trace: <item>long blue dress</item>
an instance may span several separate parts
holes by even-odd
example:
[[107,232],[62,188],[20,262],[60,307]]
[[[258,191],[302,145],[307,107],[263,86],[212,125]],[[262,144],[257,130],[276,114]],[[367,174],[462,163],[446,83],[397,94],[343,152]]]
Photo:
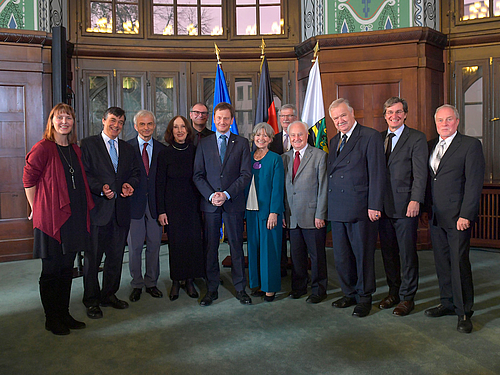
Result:
[[[278,292],[281,288],[281,275],[280,268],[282,233],[282,220],[284,208],[284,169],[282,159],[278,154],[269,151],[260,161],[256,161],[252,152],[252,174],[254,175],[259,211],[246,210],[249,278],[251,288],[260,287],[263,292]],[[267,220],[270,213],[278,214],[276,227],[271,230],[267,229]]]

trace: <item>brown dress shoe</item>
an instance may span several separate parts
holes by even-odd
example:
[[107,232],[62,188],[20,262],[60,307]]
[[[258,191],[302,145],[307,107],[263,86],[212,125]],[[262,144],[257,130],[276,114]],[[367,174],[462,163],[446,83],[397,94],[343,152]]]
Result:
[[389,295],[384,298],[379,304],[379,308],[382,309],[387,309],[391,308],[396,305],[400,302],[400,300],[399,296],[389,294]]
[[396,307],[393,311],[393,315],[400,316],[404,316],[409,315],[412,310],[413,312],[414,306],[414,301],[410,300],[412,301],[401,301]]

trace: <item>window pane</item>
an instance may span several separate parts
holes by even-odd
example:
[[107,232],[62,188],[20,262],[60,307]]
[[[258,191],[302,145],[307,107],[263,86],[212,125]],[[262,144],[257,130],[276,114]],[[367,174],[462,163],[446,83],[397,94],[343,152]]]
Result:
[[463,15],[460,19],[465,20],[489,17],[489,0],[482,1],[468,0],[463,0]]
[[139,32],[138,9],[138,5],[116,5],[116,16],[117,20],[116,31],[118,33],[132,34],[136,34]]
[[260,34],[281,34],[282,30],[281,11],[281,6],[269,6],[265,7],[259,7],[260,21]]
[[90,28],[87,28],[87,32],[112,33],[113,24],[112,17],[112,5],[108,4],[95,2],[91,2],[91,11]]
[[157,77],[155,81],[155,96],[156,100],[155,104],[157,121],[156,134],[155,138],[158,140],[163,140],[165,131],[169,121],[173,118],[174,114],[173,112],[174,108],[173,104],[174,92],[174,80],[170,77]]
[[154,34],[173,35],[174,33],[174,14],[173,7],[169,6],[157,6],[153,8],[153,18]]
[[173,4],[173,0],[154,0],[153,3],[154,4]]
[[127,140],[132,138],[137,134],[133,126],[133,117],[138,111],[142,109],[142,81],[140,77],[122,77],[122,107],[126,113],[126,121],[123,128],[122,135],[122,139]]
[[194,36],[198,35],[198,22],[197,7],[183,7],[177,6],[177,16],[178,24],[177,35],[190,35]]
[[259,4],[263,5],[261,4],[280,4],[281,2],[281,0],[260,0],[259,3]]
[[223,35],[222,18],[222,7],[201,7],[201,35]]
[[89,92],[89,135],[95,135],[100,133],[102,129],[102,117],[104,113],[109,106],[108,91],[108,76],[88,76]]
[[201,0],[201,5],[221,5],[221,0]]
[[177,0],[177,4],[190,5],[195,5],[197,4],[197,0]]
[[256,0],[236,0],[236,5],[249,5],[256,4]]
[[494,0],[493,4],[493,12],[494,16],[500,16],[500,0]]
[[[235,111],[237,120],[237,125],[239,134],[249,139],[253,128],[253,118],[251,114],[254,110],[252,97],[247,96],[249,95],[243,95],[249,92],[248,87],[252,85],[252,78],[236,78],[235,81],[236,100],[234,104]],[[239,94],[241,91],[241,97]]]
[[247,7],[243,8],[237,8],[236,13],[237,35],[257,35],[256,24],[256,8],[252,7]]
[[483,104],[470,104],[472,105],[465,104],[464,108],[465,112],[464,117],[465,122],[464,131],[465,134],[474,137],[482,137],[482,132],[483,126],[482,122],[483,114]]
[[202,102],[204,102],[208,109],[210,118],[207,122],[207,126],[210,130],[211,129],[213,109],[213,104],[215,84],[215,78],[203,78],[203,95]]

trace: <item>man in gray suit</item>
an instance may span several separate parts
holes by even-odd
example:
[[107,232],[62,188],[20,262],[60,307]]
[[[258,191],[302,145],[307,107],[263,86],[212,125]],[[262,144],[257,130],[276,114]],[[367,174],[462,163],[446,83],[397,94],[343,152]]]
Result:
[[326,299],[327,277],[326,252],[325,253],[326,230],[325,221],[327,217],[327,185],[326,168],[327,154],[323,151],[307,144],[308,128],[306,123],[295,121],[288,127],[292,149],[282,155],[285,173],[285,210],[284,225],[290,229],[290,251],[292,259],[292,290],[290,294],[291,298],[297,299],[306,294],[308,278],[307,270],[308,260],[308,252],[311,260],[311,294],[305,302],[312,303],[318,303]]
[[420,204],[424,203],[427,180],[427,144],[425,135],[421,132],[406,126],[405,121],[408,111],[408,105],[406,101],[398,97],[391,97],[385,102],[383,112],[389,128],[385,131],[381,132],[384,142],[387,167],[386,172],[386,186],[383,203],[382,217],[379,223],[379,232],[382,256],[389,290],[389,294],[378,304],[381,309],[388,309],[397,305],[392,314],[398,316],[407,316],[414,308],[414,299],[418,286],[418,271],[417,241],[418,218],[420,211]]

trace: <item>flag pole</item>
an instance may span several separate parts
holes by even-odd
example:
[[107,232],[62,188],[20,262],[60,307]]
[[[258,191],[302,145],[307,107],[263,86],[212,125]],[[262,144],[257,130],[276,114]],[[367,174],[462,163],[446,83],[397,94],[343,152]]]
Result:
[[221,65],[220,56],[220,50],[217,45],[218,44],[214,43],[215,48],[215,52],[217,60],[217,64],[220,65]]
[[310,61],[314,63],[316,61],[318,53],[320,48],[319,47],[319,42],[318,40],[314,48],[314,53],[313,60]]

